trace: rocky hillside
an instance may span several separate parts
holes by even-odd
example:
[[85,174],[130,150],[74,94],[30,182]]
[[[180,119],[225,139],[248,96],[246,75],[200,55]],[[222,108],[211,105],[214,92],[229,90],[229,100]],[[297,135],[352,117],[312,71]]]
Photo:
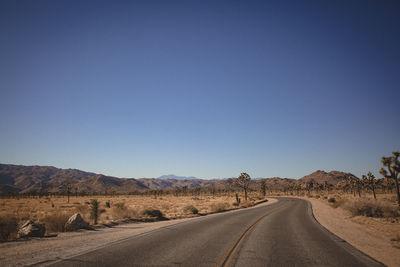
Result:
[[124,193],[141,190],[147,190],[146,186],[134,179],[124,179],[96,174],[73,169],[61,169],[53,167],[43,166],[28,166],[5,164],[0,164],[0,193],[13,192],[21,192],[21,193],[34,191],[41,192],[45,191],[52,192],[59,192],[65,184],[70,184],[73,191],[83,192],[97,192],[101,193],[108,192],[115,192]]
[[322,184],[326,182],[329,184],[335,185],[340,182],[345,181],[349,177],[355,177],[354,175],[350,173],[346,173],[338,171],[332,171],[328,173],[322,170],[318,170],[313,173],[303,177],[298,180],[298,182],[302,184],[306,183],[311,182]]
[[[161,178],[142,178],[138,179],[130,178],[120,178],[87,172],[74,169],[61,169],[53,167],[41,166],[26,166],[6,164],[0,164],[0,193],[21,192],[19,193],[34,192],[61,192],[66,184],[70,185],[72,192],[85,192],[92,193],[96,192],[101,194],[108,193],[126,193],[138,191],[168,189],[179,187],[195,188],[204,187],[217,190],[228,190],[236,188],[232,178],[205,180],[192,177],[189,179],[172,179],[165,177]],[[250,186],[251,190],[259,190],[261,180],[265,180],[267,185],[268,190],[279,190],[294,185],[305,185],[310,182],[322,184],[325,182],[334,185],[344,180],[353,174],[336,171],[327,172],[319,170],[311,174],[298,179],[282,178],[277,177],[252,180]]]
[[17,192],[23,193],[35,191],[38,192],[60,192],[65,184],[71,185],[72,191],[82,192],[113,193],[125,193],[148,190],[156,190],[170,188],[187,186],[189,188],[200,187],[215,183],[215,180],[204,180],[193,177],[186,179],[176,176],[178,179],[172,179],[165,176],[161,178],[142,178],[138,179],[130,178],[120,178],[87,172],[74,169],[62,169],[46,166],[28,166],[5,164],[0,164],[0,193]]

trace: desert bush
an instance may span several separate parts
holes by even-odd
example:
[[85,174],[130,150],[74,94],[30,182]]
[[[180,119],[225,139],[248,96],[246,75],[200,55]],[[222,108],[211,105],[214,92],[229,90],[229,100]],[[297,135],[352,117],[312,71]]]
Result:
[[114,206],[115,208],[123,210],[127,209],[127,207],[126,207],[124,202],[117,202],[119,203],[115,203]]
[[246,203],[242,203],[240,206],[240,207],[245,208],[251,207],[254,206],[254,202],[244,202]]
[[187,205],[189,206],[184,207],[184,211],[185,213],[198,214],[198,209],[192,205]]
[[397,234],[395,237],[391,238],[392,243],[393,242],[397,242],[393,244],[394,246],[400,248],[400,234]]
[[110,202],[111,201],[106,201],[105,204],[107,208],[110,208],[111,207]]
[[72,213],[66,213],[59,212],[51,214],[50,214],[44,217],[44,218],[40,221],[45,224],[46,230],[47,233],[62,232],[66,231],[65,230],[65,224],[67,221],[72,215]]
[[358,200],[348,200],[341,206],[345,209],[349,210],[353,216],[379,217],[387,217],[385,218],[394,217],[399,217],[400,215],[398,208],[389,202],[380,200],[379,201],[373,200],[362,199]]
[[113,204],[112,212],[114,220],[115,219],[128,219],[132,218],[137,217],[137,212],[128,208],[123,202],[119,202],[121,203],[117,203]]
[[391,203],[386,203],[389,205],[383,205],[382,208],[383,212],[383,216],[386,218],[391,218],[400,217],[400,210],[396,207],[392,205],[389,204]]
[[337,201],[336,202],[336,198],[332,197],[329,197],[328,200],[329,203],[336,203]]
[[10,239],[13,239],[17,237],[18,225],[18,220],[14,217],[9,217],[3,216],[5,217],[0,217],[0,242],[6,241]]
[[99,215],[99,202],[95,199],[94,198],[91,202],[91,208],[90,217],[93,221],[94,224],[97,224]]
[[225,202],[219,202],[215,203],[212,203],[210,206],[211,211],[214,212],[219,212],[224,211],[229,208],[229,204]]
[[240,204],[241,199],[239,198],[238,193],[235,193],[236,202],[239,204]]
[[156,218],[160,219],[164,217],[161,211],[156,209],[149,208],[147,209],[146,209],[141,213],[145,216]]

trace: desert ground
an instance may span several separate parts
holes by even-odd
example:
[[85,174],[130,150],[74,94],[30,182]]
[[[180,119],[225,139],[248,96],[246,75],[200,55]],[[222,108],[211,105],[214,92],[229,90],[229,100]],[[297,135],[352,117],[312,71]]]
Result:
[[[0,199],[0,219],[13,218],[20,224],[25,220],[30,219],[38,222],[45,223],[47,229],[46,238],[35,238],[28,240],[5,242],[0,244],[3,255],[0,260],[5,266],[31,264],[39,262],[45,262],[48,257],[55,258],[76,255],[78,251],[89,251],[99,247],[123,240],[130,236],[140,234],[188,220],[192,220],[207,214],[253,206],[264,198],[258,192],[252,192],[249,196],[249,201],[238,204],[234,193],[228,194],[186,196],[164,195],[160,196],[148,195],[133,195],[70,197],[70,204],[66,197],[48,197],[14,198]],[[388,266],[400,266],[400,220],[396,211],[395,196],[390,194],[378,194],[378,201],[373,201],[372,195],[364,194],[360,197],[351,194],[329,193],[320,192],[315,194],[296,196],[290,194],[274,193],[275,197],[298,197],[311,201],[313,214],[318,222],[331,232],[361,251]],[[99,219],[94,231],[83,230],[76,232],[65,233],[63,228],[66,221],[73,213],[79,212],[87,222],[92,222],[90,215],[91,202],[95,198],[99,203]],[[163,217],[170,220],[149,222],[142,221],[153,221],[143,211],[150,210],[161,210]],[[269,197],[269,201],[259,205],[269,205],[275,203],[276,199]],[[12,240],[17,237],[15,229],[8,239]],[[46,254],[49,247],[54,248],[52,253]],[[243,195],[239,194],[240,199],[244,199]],[[371,214],[361,214],[366,211]]]
[[[152,220],[145,213],[146,210],[160,210],[165,219],[174,219],[191,217],[225,210],[236,209],[245,206],[251,206],[257,201],[264,199],[257,193],[250,193],[248,202],[237,203],[235,194],[212,195],[210,194],[191,196],[176,196],[171,194],[159,196],[149,195],[127,195],[105,196],[71,196],[69,202],[66,196],[46,197],[6,198],[0,199],[0,221],[13,221],[20,225],[25,221],[29,219],[46,225],[47,234],[52,234],[64,231],[64,225],[68,218],[75,213],[80,213],[85,220],[93,224],[93,220],[90,218],[91,210],[91,201],[95,199],[99,202],[99,214],[98,225],[113,223],[118,223],[131,220]],[[9,239],[15,239],[17,234],[16,229],[10,229],[10,233]],[[239,194],[240,198],[245,198]]]

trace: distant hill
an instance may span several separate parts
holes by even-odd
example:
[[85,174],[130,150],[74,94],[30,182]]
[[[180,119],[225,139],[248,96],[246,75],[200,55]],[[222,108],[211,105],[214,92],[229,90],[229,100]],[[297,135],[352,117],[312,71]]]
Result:
[[[61,169],[49,166],[28,166],[5,164],[0,164],[0,193],[14,193],[18,192],[23,193],[35,191],[36,192],[60,192],[63,184],[67,183],[71,185],[72,191],[92,193],[126,193],[138,191],[167,189],[167,190],[179,187],[195,188],[212,186],[218,190],[226,190],[237,189],[233,178],[221,179],[213,179],[207,180],[194,177],[188,177],[172,175],[164,175],[158,178],[142,178],[138,179],[130,178],[120,178],[73,169]],[[294,185],[305,185],[310,182],[322,184],[326,182],[333,185],[345,181],[350,176],[355,177],[353,174],[336,171],[327,172],[319,170],[315,172],[299,179],[283,178],[277,177],[252,179],[250,185],[250,189],[255,190],[259,190],[259,185],[262,180],[266,181],[268,190],[279,190]]]
[[148,188],[152,190],[156,190],[175,187],[182,187],[186,186],[190,188],[200,187],[216,183],[215,182],[215,180],[192,179],[185,179],[181,180],[173,179],[169,179],[149,178],[141,178],[136,180],[140,181],[143,184]]
[[178,176],[177,176],[173,174],[169,174],[167,175],[163,175],[157,178],[157,179],[166,180],[174,179],[175,180],[197,180],[201,178],[194,177]]
[[348,177],[357,177],[352,174],[338,171],[332,171],[328,173],[324,171],[320,170],[318,170],[314,172],[299,179],[299,183],[306,183],[311,181],[317,183],[322,184],[326,182],[329,184],[335,185],[340,182],[345,181],[346,181]]
[[134,179],[124,179],[72,169],[63,169],[47,166],[28,166],[5,164],[0,164],[0,192],[20,192],[22,193],[34,191],[41,192],[45,191],[52,192],[59,192],[62,185],[66,183],[71,184],[74,190],[87,192],[99,192],[97,193],[112,192],[125,193],[149,189],[146,186]]

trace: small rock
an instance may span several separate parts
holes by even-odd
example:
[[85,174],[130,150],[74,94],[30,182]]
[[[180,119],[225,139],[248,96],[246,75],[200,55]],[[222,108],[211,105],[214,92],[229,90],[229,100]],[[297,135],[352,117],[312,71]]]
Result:
[[74,231],[80,229],[88,229],[89,227],[88,223],[84,221],[80,214],[78,213],[73,214],[68,220],[65,225],[65,231]]
[[30,220],[27,220],[19,229],[18,234],[20,238],[33,237],[43,237],[45,233],[46,229],[45,230],[45,225],[43,224],[36,223]]

